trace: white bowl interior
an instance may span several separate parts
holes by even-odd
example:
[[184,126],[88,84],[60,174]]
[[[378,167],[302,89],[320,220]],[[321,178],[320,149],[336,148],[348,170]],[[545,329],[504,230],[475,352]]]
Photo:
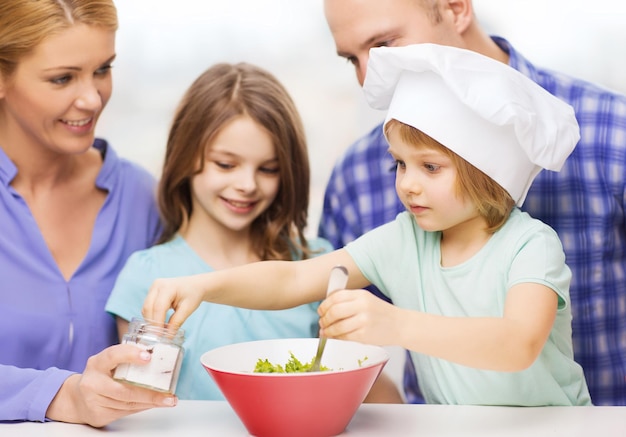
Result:
[[[203,365],[214,370],[235,373],[252,373],[259,359],[267,359],[273,364],[279,364],[284,366],[291,357],[290,352],[299,360],[304,363],[310,362],[315,355],[319,340],[315,338],[293,338],[285,339],[264,340],[232,344],[214,349],[204,353],[200,358]],[[322,358],[322,364],[333,371],[347,371],[378,364],[389,359],[387,351],[382,347],[341,340],[328,339]],[[264,374],[258,375],[303,375],[302,373],[290,374]]]

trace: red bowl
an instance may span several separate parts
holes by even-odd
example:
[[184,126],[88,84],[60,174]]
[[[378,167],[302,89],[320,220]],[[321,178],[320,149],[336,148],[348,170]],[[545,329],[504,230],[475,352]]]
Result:
[[389,359],[387,351],[381,347],[347,341],[328,339],[321,364],[333,370],[308,373],[252,373],[258,359],[268,359],[271,363],[285,365],[290,358],[290,352],[303,363],[310,362],[316,353],[318,338],[293,338],[255,341],[233,344],[211,350],[201,355],[201,363],[214,380],[250,434],[259,437],[325,437],[338,435],[343,432]]

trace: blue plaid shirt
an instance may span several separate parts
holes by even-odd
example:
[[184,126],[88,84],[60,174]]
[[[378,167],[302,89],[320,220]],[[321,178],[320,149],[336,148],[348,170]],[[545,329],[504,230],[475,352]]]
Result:
[[[506,40],[494,36],[494,40],[510,57],[510,65],[574,108],[581,132],[581,140],[559,173],[544,171],[539,174],[532,185],[522,209],[553,227],[559,234],[573,275],[571,285],[573,343],[576,361],[583,366],[593,403],[597,405],[626,405],[626,220],[625,216],[626,190],[626,97],[581,80],[534,66],[513,49]],[[387,151],[388,147],[380,125],[350,147],[334,168],[326,191],[319,233],[336,247],[341,247],[366,232],[395,218],[404,208],[396,195],[393,162]],[[408,402],[422,402],[412,364],[408,359],[404,377],[405,392]]]

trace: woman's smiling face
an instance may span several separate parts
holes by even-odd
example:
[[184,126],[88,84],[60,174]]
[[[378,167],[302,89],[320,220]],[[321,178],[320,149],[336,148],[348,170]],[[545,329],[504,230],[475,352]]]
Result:
[[75,154],[84,152],[93,145],[96,123],[112,92],[111,64],[115,57],[115,32],[100,27],[77,24],[44,40],[32,53],[22,58],[11,77],[0,80],[0,121],[4,135],[3,142],[64,154]]

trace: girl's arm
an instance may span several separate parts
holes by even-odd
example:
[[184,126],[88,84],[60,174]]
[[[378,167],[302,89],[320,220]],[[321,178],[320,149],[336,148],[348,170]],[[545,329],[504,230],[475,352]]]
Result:
[[475,368],[500,371],[517,371],[525,369],[533,363],[541,351],[551,331],[556,315],[558,300],[557,294],[551,288],[535,283],[524,283],[512,287],[508,292],[502,317],[448,317],[399,308],[383,302],[377,302],[358,290],[347,290],[332,294],[320,307],[322,334],[328,337],[338,338],[385,345],[394,344],[425,354]]
[[330,270],[336,265],[344,265],[349,271],[348,287],[361,287],[368,284],[347,252],[341,249],[321,256],[301,261],[263,261],[204,274],[177,278],[159,279],[154,282],[145,300],[142,312],[145,318],[157,321],[165,320],[166,312],[171,308],[176,310],[168,322],[172,325],[180,326],[189,315],[204,301],[246,308],[271,310],[288,308],[324,299]]

